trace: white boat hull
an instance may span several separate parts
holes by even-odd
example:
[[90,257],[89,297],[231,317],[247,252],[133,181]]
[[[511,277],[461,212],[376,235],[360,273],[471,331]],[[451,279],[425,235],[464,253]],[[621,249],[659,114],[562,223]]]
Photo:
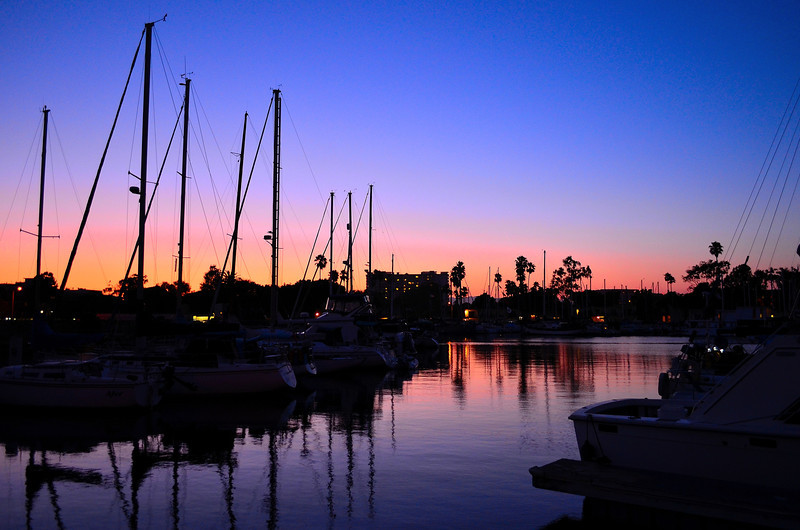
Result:
[[692,421],[686,418],[676,419],[658,418],[657,411],[661,406],[676,406],[673,400],[622,399],[593,405],[582,408],[571,415],[582,460],[604,461],[613,466],[679,474],[688,476],[724,480],[757,486],[772,487],[797,491],[800,487],[800,425],[781,425],[779,429],[767,423],[755,430],[752,424],[742,427],[735,424],[724,425]]

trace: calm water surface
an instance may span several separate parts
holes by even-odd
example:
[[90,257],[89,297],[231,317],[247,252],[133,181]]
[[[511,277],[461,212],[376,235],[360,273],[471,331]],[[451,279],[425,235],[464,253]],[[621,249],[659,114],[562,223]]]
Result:
[[294,393],[255,399],[210,401],[195,405],[167,405],[148,415],[89,417],[66,415],[23,417],[4,411],[0,417],[0,528],[349,528],[353,527],[540,528],[566,517],[580,521],[584,498],[532,488],[529,468],[563,458],[579,458],[569,414],[585,404],[617,397],[657,397],[657,374],[667,368],[683,340],[658,337],[566,340],[509,340],[446,343],[413,374],[363,374],[310,380]]

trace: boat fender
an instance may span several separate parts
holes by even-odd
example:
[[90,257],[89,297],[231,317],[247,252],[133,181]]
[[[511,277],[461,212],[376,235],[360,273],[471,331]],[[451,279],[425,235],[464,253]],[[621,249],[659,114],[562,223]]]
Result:
[[663,372],[659,374],[658,381],[658,393],[662,398],[666,399],[671,395],[670,386],[670,378],[668,373]]
[[598,454],[594,446],[586,439],[579,449],[581,460],[586,461],[593,461],[598,458]]

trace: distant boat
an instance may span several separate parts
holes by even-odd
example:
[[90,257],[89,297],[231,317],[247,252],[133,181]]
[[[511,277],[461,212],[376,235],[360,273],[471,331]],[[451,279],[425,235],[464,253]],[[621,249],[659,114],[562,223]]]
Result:
[[359,294],[344,294],[330,297],[326,306],[326,311],[309,322],[308,328],[299,335],[299,340],[311,342],[314,363],[320,374],[341,370],[357,368],[393,368],[397,366],[397,357],[388,343],[370,335],[375,335],[368,330],[375,325],[371,304],[368,296]]

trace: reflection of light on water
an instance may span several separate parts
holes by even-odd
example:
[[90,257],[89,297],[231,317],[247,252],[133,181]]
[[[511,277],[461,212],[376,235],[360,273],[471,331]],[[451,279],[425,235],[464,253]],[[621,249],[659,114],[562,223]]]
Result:
[[[655,395],[656,377],[677,350],[676,344],[637,342],[511,340],[490,342],[457,342],[442,347],[440,357],[415,374],[377,374],[313,380],[310,386],[284,398],[269,398],[253,402],[211,403],[202,407],[164,408],[151,417],[118,420],[112,428],[100,421],[60,418],[16,422],[0,417],[0,440],[9,455],[0,461],[0,504],[7,527],[78,526],[149,526],[168,517],[170,527],[213,527],[494,526],[498,512],[509,526],[541,527],[564,514],[580,516],[581,498],[532,489],[527,468],[578,455],[569,414],[581,406],[612,397]],[[99,483],[69,481],[69,474],[50,474],[51,485],[32,476],[26,489],[25,470],[29,461],[39,466],[41,451],[46,450],[50,467],[98,473]],[[58,424],[56,435],[47,429]]]

